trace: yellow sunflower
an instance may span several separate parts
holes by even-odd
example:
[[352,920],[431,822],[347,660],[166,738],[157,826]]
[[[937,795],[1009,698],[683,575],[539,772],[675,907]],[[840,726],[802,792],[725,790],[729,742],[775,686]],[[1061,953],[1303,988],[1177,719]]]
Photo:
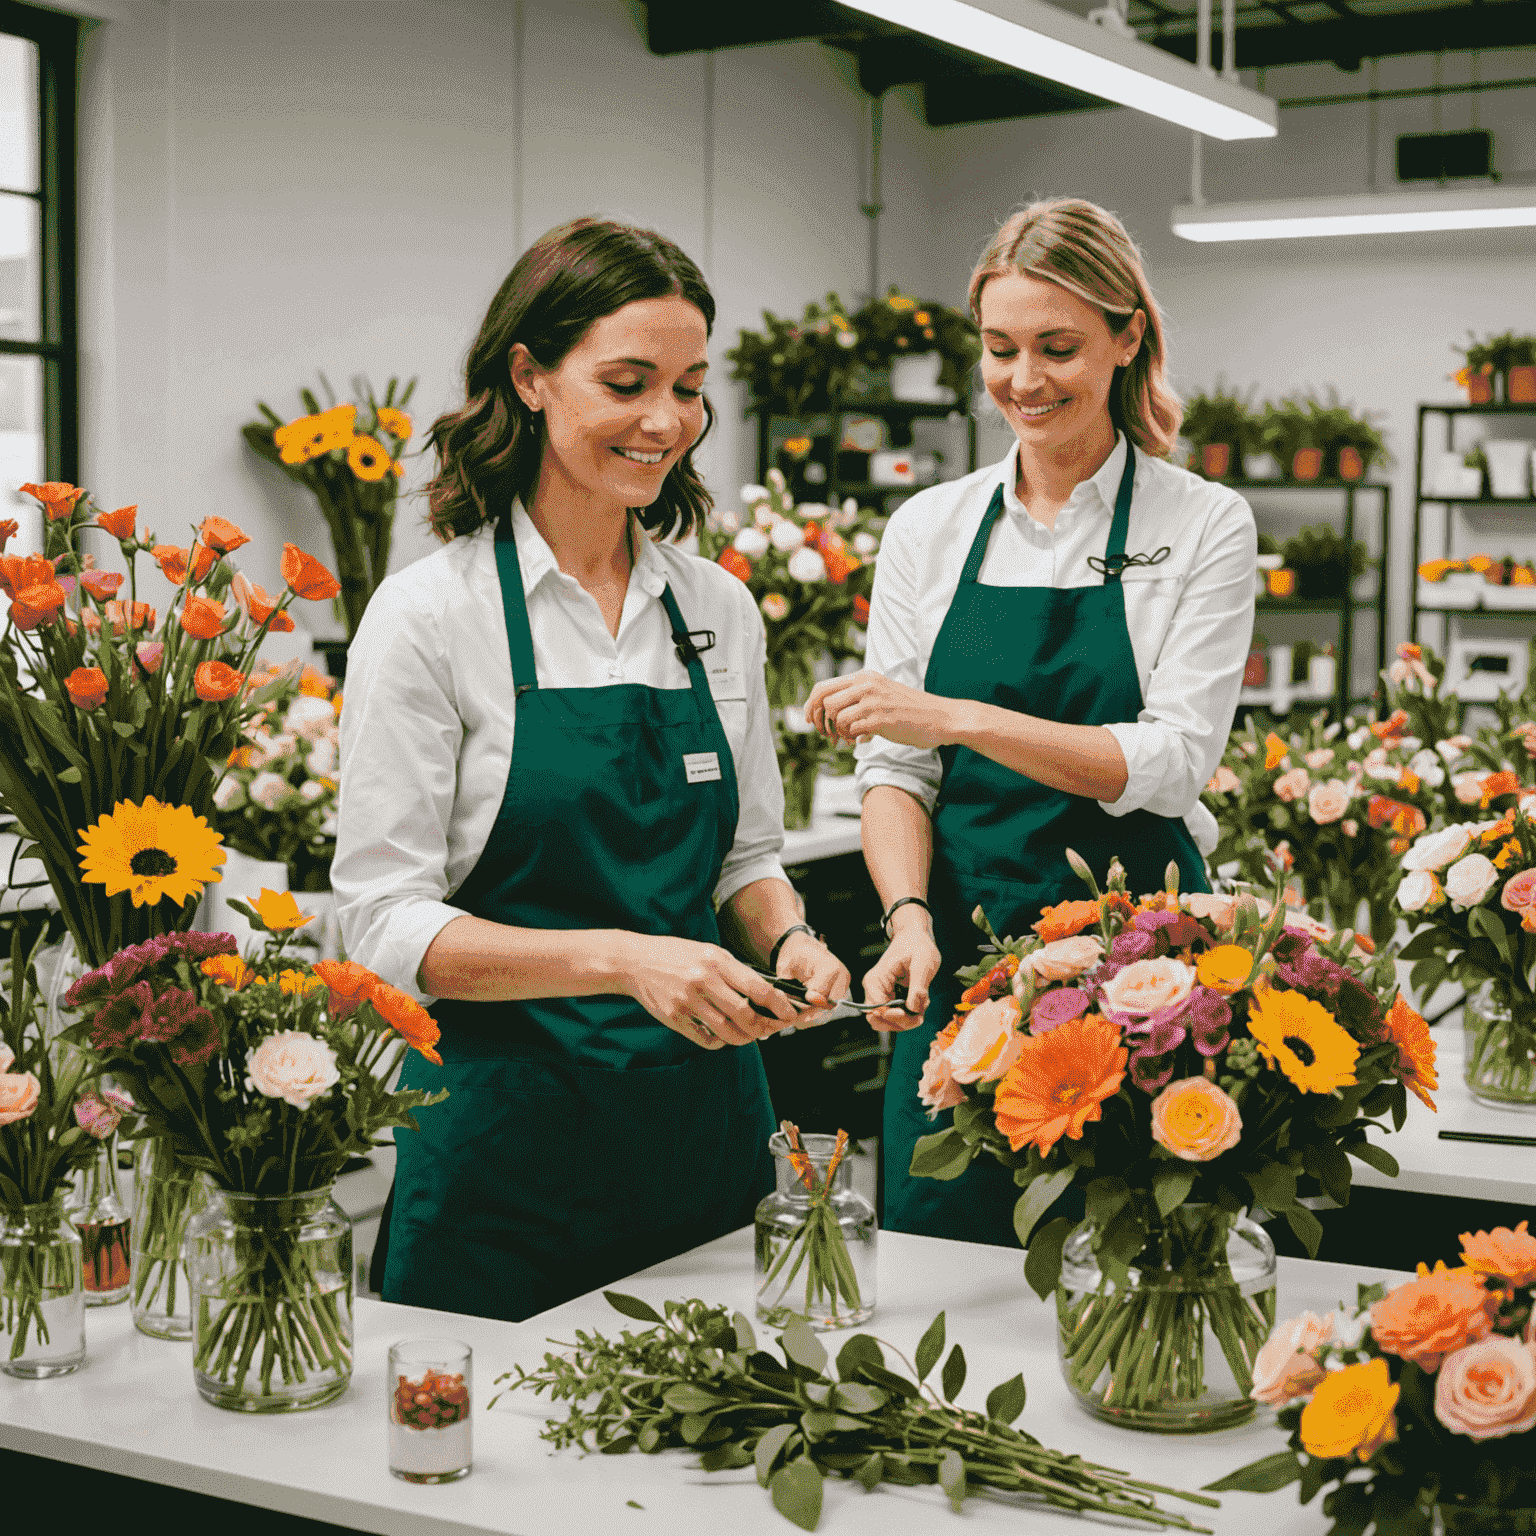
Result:
[[1348,1033],[1322,1005],[1295,991],[1265,987],[1255,993],[1248,1017],[1249,1030],[1270,1068],[1278,1068],[1302,1092],[1325,1094],[1357,1082],[1353,1071],[1360,1049]]
[[83,882],[104,884],[107,897],[129,892],[134,906],[153,905],[168,897],[178,906],[201,894],[205,884],[219,878],[218,867],[226,861],[220,836],[188,806],[163,804],[150,796],[141,805],[121,800],[91,828],[79,830]]
[[391,470],[391,456],[375,438],[365,435],[354,436],[347,447],[347,463],[358,479],[365,481],[379,481]]

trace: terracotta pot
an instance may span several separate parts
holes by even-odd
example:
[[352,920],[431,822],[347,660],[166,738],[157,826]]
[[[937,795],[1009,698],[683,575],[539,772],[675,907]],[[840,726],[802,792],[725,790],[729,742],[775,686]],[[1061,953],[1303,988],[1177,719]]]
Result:
[[1303,448],[1296,451],[1292,464],[1292,474],[1295,479],[1301,481],[1311,481],[1320,477],[1323,465],[1323,454],[1320,448]]
[[1338,462],[1338,474],[1341,479],[1352,482],[1361,480],[1365,472],[1365,463],[1359,450],[1352,446],[1347,445],[1339,449]]
[[1297,575],[1295,569],[1282,568],[1265,572],[1266,584],[1270,596],[1280,598],[1288,598],[1296,595]]
[[1474,375],[1467,380],[1465,387],[1470,404],[1486,404],[1493,402],[1493,387],[1491,375]]
[[1232,446],[1225,443],[1208,443],[1201,448],[1201,467],[1205,476],[1212,479],[1222,479],[1228,474],[1232,459]]
[[1506,398],[1511,403],[1536,404],[1536,366],[1528,365],[1519,365],[1510,368],[1508,374]]

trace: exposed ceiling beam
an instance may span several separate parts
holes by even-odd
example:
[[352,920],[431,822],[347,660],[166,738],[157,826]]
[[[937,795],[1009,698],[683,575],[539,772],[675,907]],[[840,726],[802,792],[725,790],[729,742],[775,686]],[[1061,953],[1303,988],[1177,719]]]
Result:
[[663,56],[842,34],[877,30],[870,19],[829,0],[774,0],[773,4],[725,4],[718,0],[646,0],[647,47],[654,54]]
[[1113,105],[1105,100],[1038,77],[1010,73],[989,75],[957,73],[930,78],[924,85],[924,115],[927,125],[937,127],[996,121],[1104,108]]

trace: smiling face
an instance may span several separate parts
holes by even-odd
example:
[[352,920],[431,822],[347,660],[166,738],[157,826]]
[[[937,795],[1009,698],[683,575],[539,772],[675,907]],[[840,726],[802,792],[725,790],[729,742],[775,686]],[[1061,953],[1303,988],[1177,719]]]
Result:
[[1147,320],[1140,309],[1118,335],[1112,334],[1102,311],[1062,286],[1045,279],[1015,272],[991,277],[982,289],[979,307],[983,346],[981,368],[984,384],[1023,446],[1034,451],[1114,444],[1108,401],[1117,367],[1126,365],[1138,350]]
[[703,395],[708,329],[703,313],[685,298],[673,295],[632,302],[594,322],[556,368],[540,369],[521,342],[513,347],[510,361],[514,385],[527,407],[543,415],[543,447],[536,496],[555,479],[566,490],[610,507],[645,507],[657,500],[669,472],[699,437],[706,423]]

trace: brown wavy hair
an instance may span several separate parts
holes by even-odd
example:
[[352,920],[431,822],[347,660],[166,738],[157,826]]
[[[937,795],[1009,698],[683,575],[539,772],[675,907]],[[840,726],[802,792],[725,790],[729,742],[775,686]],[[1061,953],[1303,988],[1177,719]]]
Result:
[[1140,252],[1116,215],[1081,198],[1036,201],[1015,212],[1002,224],[973,271],[968,289],[971,314],[978,322],[982,289],[991,277],[1020,273],[1054,282],[1101,310],[1113,336],[1122,333],[1139,307],[1147,318],[1143,340],[1130,365],[1117,369],[1109,397],[1111,419],[1145,454],[1165,458],[1173,448],[1183,416],[1182,405],[1168,381],[1163,317],[1147,280]]
[[[697,307],[712,332],[716,303],[697,265],[675,244],[660,234],[611,221],[581,218],[547,231],[522,255],[494,297],[466,361],[466,404],[437,418],[426,437],[437,457],[437,472],[426,487],[429,525],[442,541],[470,533],[501,514],[516,496],[526,501],[537,483],[542,447],[539,419],[521,400],[511,379],[510,352],[521,341],[542,369],[556,368],[595,321],[634,301],[678,295]],[[714,423],[714,412],[705,398],[705,430],[665,477],[659,497],[648,507],[632,509],[641,525],[658,538],[691,532],[713,503],[693,462],[693,454]]]

